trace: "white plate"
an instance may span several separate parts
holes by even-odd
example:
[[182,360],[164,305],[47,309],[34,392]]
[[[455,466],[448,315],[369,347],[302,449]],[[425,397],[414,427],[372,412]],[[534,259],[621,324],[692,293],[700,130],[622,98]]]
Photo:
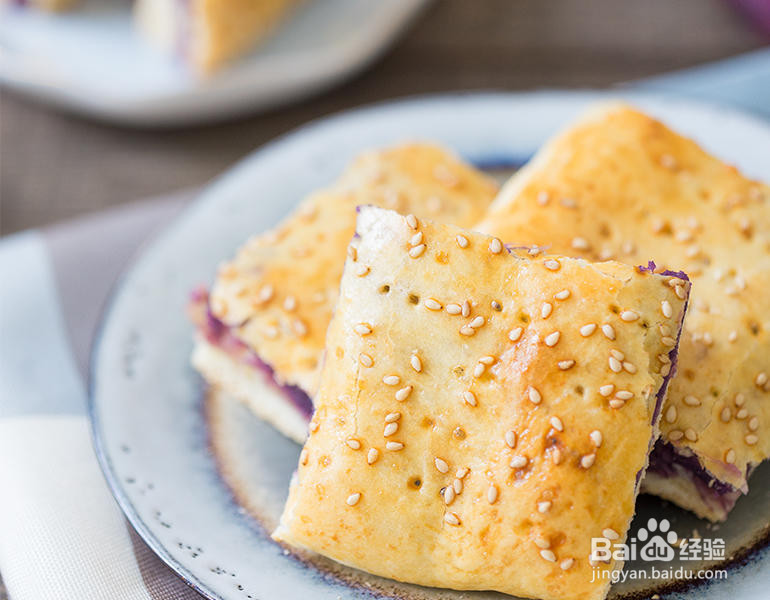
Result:
[[[225,398],[205,400],[202,382],[189,365],[192,330],[184,311],[190,289],[212,280],[218,262],[231,254],[249,235],[271,227],[307,193],[333,180],[356,152],[409,139],[438,140],[478,165],[522,163],[551,135],[590,103],[607,96],[588,92],[438,96],[373,106],[315,122],[259,150],[209,188],[186,214],[149,246],[123,278],[112,299],[93,358],[90,396],[97,452],[115,496],[137,531],[173,569],[208,597],[220,599],[279,598],[283,600],[315,598],[344,599],[360,597],[362,589],[374,589],[389,597],[426,598],[489,598],[496,594],[448,592],[395,583],[321,560],[292,555],[271,541],[268,534],[278,518],[300,448],[252,417],[245,408]],[[696,526],[702,534],[724,537],[732,560],[727,580],[682,591],[689,598],[763,598],[770,583],[770,554],[766,551],[770,510],[770,468],[765,464],[751,478],[752,493],[740,500],[728,524],[715,531],[688,514],[651,497],[640,498],[638,523],[649,516],[670,518],[679,534],[689,536]],[[682,101],[628,94],[628,98],[755,177],[770,174],[770,128],[762,121],[725,109]],[[652,589],[669,590],[660,581],[616,585],[613,594]]]
[[147,126],[173,125],[222,118],[255,111],[308,96],[334,84],[368,64],[392,42],[426,4],[428,0],[389,0],[385,3],[354,0],[304,0],[268,42],[208,79],[199,79],[175,61],[157,53],[133,28],[129,1],[121,0],[86,0],[74,11],[55,15],[0,6],[0,83],[29,95],[87,115],[128,124]]

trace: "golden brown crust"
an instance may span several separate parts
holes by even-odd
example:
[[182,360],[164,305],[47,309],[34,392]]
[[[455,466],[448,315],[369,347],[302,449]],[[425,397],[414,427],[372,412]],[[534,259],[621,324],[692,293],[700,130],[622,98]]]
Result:
[[356,206],[364,204],[381,205],[466,226],[479,220],[498,190],[490,179],[439,147],[426,144],[409,144],[360,156],[331,188],[311,195],[272,232],[257,236],[245,244],[234,259],[221,268],[211,295],[212,312],[224,323],[238,327],[236,334],[274,369],[277,381],[301,386],[311,397],[316,387],[327,328],[335,305],[347,247],[355,228]]
[[[593,581],[588,559],[592,537],[624,538],[634,509],[636,474],[645,467],[654,425],[655,396],[663,381],[656,356],[671,351],[660,331],[663,324],[676,339],[685,304],[665,277],[644,273],[618,263],[591,264],[581,260],[506,251],[498,239],[368,206],[359,214],[356,238],[342,280],[339,302],[327,336],[328,353],[309,435],[276,538],[327,555],[342,563],[402,581],[460,589],[492,589],[516,595],[559,600],[604,598],[609,582]],[[662,301],[671,303],[671,318],[660,313]],[[358,276],[360,264],[370,267],[365,276]],[[685,298],[689,285],[678,279]]]
[[298,3],[298,0],[194,0],[192,4],[191,33],[191,59],[194,65],[203,72],[211,72],[225,63],[240,56],[265,39]]
[[641,264],[653,258],[659,266],[685,270],[693,281],[693,297],[682,338],[678,373],[669,389],[666,416],[661,422],[662,438],[695,452],[703,465],[719,479],[745,491],[747,468],[770,455],[770,436],[759,434],[770,429],[770,204],[770,186],[750,180],[661,123],[627,106],[614,105],[595,111],[547,144],[530,164],[507,183],[479,229],[512,242],[549,245],[551,251],[592,259],[613,257],[631,264]]

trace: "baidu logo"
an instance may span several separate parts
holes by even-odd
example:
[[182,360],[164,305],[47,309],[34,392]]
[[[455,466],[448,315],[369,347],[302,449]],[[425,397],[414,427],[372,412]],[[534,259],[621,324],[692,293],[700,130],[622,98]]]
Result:
[[672,561],[676,554],[673,545],[677,543],[678,538],[676,533],[670,529],[670,522],[666,519],[662,519],[659,525],[655,518],[650,518],[647,523],[647,527],[639,530],[636,538],[639,542],[646,543],[641,549],[640,554],[641,559],[645,561]]

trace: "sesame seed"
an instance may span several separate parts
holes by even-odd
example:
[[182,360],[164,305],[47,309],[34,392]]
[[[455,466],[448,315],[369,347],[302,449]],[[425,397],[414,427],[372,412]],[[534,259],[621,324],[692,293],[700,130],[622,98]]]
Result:
[[609,368],[614,372],[618,373],[622,371],[623,367],[620,361],[613,356],[609,356]]
[[755,445],[758,441],[758,437],[757,435],[752,433],[753,434],[747,434],[744,438],[745,443],[750,446]]
[[411,228],[416,230],[418,228],[419,224],[418,220],[417,219],[413,214],[408,214],[405,218],[407,225]]
[[494,300],[492,300],[490,304],[493,310],[498,311],[498,312],[502,310],[502,306],[498,301]]
[[274,326],[269,326],[271,327],[266,328],[265,332],[264,332],[267,337],[273,339],[277,338],[279,334],[279,332],[278,328]]
[[443,474],[447,473],[449,471],[449,467],[446,461],[441,458],[437,457],[434,460],[435,467],[438,471]]
[[464,301],[461,308],[462,308],[462,316],[467,318],[470,314],[471,308],[470,302],[467,300],[465,301]]
[[699,406],[701,405],[701,401],[697,397],[690,395],[688,395],[684,397],[684,403],[689,406]]
[[564,431],[564,427],[562,422],[560,418],[557,416],[552,416],[550,419],[550,423],[553,428],[560,432]]
[[745,402],[745,398],[743,394],[741,393],[737,393],[734,398],[734,403],[736,407],[742,407]]
[[498,254],[502,252],[503,246],[502,242],[497,238],[493,238],[489,244],[489,248],[490,252],[494,254]]
[[537,203],[542,206],[545,206],[548,202],[550,198],[550,196],[548,192],[544,190],[542,190],[537,194],[536,199]]
[[291,312],[295,310],[297,306],[297,301],[293,296],[289,296],[284,300],[283,307],[287,312]]
[[627,322],[631,322],[636,320],[639,318],[639,314],[631,310],[621,311],[620,316],[621,320]]
[[357,248],[351,245],[352,246],[348,246],[347,253],[350,258],[354,261],[358,260],[357,259]]
[[624,370],[629,373],[633,374],[637,372],[637,369],[634,364],[628,361],[624,361],[622,364]]
[[747,426],[749,430],[753,432],[757,430],[759,426],[759,420],[757,416],[753,416],[749,421]]
[[409,256],[413,258],[417,258],[422,255],[426,248],[426,244],[420,244],[420,245],[410,248],[408,252]]
[[469,469],[466,467],[462,467],[457,469],[456,474],[456,478],[461,479],[463,479],[469,473]]
[[362,366],[367,367],[372,367],[374,363],[374,362],[373,358],[369,355],[365,353],[361,353],[360,355],[359,353],[359,361]]
[[586,469],[590,468],[594,464],[596,456],[595,452],[583,456],[580,461],[581,466]]
[[732,343],[736,341],[738,337],[738,332],[734,330],[729,333],[728,338],[728,342]]
[[305,448],[304,447],[300,454],[300,464],[303,465],[307,465],[309,458],[309,453],[307,449]]
[[677,165],[677,161],[672,155],[668,154],[663,154],[660,158],[660,162],[661,166],[667,169],[675,169]]
[[765,372],[761,372],[757,374],[757,375],[754,382],[756,386],[761,387],[763,387],[768,381],[768,376]]
[[487,499],[490,504],[494,504],[498,497],[498,487],[493,484],[488,487],[487,493]]
[[395,397],[397,401],[402,402],[406,400],[409,396],[414,386],[409,385],[404,387],[400,389],[395,393]]
[[528,463],[528,459],[526,456],[518,455],[512,458],[510,462],[510,467],[516,469],[525,467]]
[[272,285],[266,284],[261,288],[259,293],[258,298],[260,302],[266,302],[273,298],[274,293],[274,289]]
[[484,364],[479,362],[475,366],[473,371],[473,375],[476,379],[480,377],[484,374],[486,367]]
[[545,549],[550,548],[551,544],[549,540],[540,535],[539,535],[532,541],[540,548]]
[[633,392],[626,390],[620,390],[615,393],[615,397],[622,400],[628,400],[632,398],[633,398],[634,394]]
[[392,413],[388,413],[385,417],[385,422],[387,423],[391,423],[397,421],[401,418],[401,413],[399,412],[390,412]]
[[465,236],[461,235],[457,235],[456,237],[456,241],[459,247],[464,249],[468,247],[469,245],[469,241]]
[[463,483],[461,479],[457,478],[453,481],[452,486],[454,489],[456,494],[461,494],[463,489]]
[[561,450],[557,447],[553,450],[552,455],[553,461],[555,465],[559,465],[561,463],[562,459],[562,455]]
[[669,375],[671,368],[671,364],[665,364],[660,368],[659,372],[661,376],[665,377]]
[[515,342],[519,340],[521,336],[523,331],[523,327],[518,327],[513,329],[508,333],[508,337],[510,341]]
[[677,418],[677,410],[675,406],[671,405],[666,411],[665,416],[665,420],[669,423],[674,423]]
[[559,369],[562,370],[567,370],[571,368],[575,365],[575,361],[571,359],[560,361],[557,364]]
[[535,404],[540,404],[542,397],[538,390],[531,386],[528,386],[527,391],[528,397],[531,402]]
[[610,352],[611,356],[615,357],[616,359],[620,361],[624,360],[625,356],[625,354],[619,350],[615,349],[611,349]]
[[614,398],[608,402],[608,403],[611,408],[616,409],[622,408],[625,404],[625,401],[620,399]]
[[418,355],[414,354],[410,357],[410,364],[413,369],[417,372],[421,372],[422,370],[422,365],[421,360]]
[[590,439],[594,446],[598,448],[601,447],[603,440],[603,434],[598,430],[593,430],[589,435]]
[[540,551],[540,553],[541,557],[547,561],[551,562],[555,562],[556,561],[556,557],[553,551],[548,549],[544,549]]
[[387,375],[383,377],[382,381],[387,385],[391,386],[395,386],[399,384],[401,380],[399,376],[397,375]]
[[543,264],[548,270],[555,271],[560,270],[558,269],[562,266],[558,260],[554,259],[549,259],[545,261],[544,260]]
[[615,340],[616,338],[614,328],[609,324],[602,324],[601,329],[606,338],[611,340]]
[[726,451],[724,459],[726,463],[730,464],[734,464],[736,456],[735,451],[731,448],[730,448]]
[[449,512],[444,515],[444,520],[447,524],[455,526],[460,526],[460,519],[455,513]]
[[476,316],[468,325],[473,328],[478,328],[482,327],[485,323],[485,318],[482,316]]
[[684,437],[684,433],[680,430],[671,430],[668,434],[668,438],[672,441],[676,441],[680,440]]
[[560,338],[560,331],[554,331],[546,336],[544,339],[544,343],[549,347],[555,346],[558,342]]
[[570,290],[566,289],[563,290],[554,294],[554,298],[558,300],[565,300],[569,298],[571,294]]
[[451,315],[457,315],[461,313],[462,311],[462,307],[458,304],[451,303],[453,304],[447,304],[446,309],[447,313]]
[[729,407],[725,406],[722,410],[720,414],[720,418],[722,422],[727,423],[731,420],[732,415],[731,411]]
[[355,274],[360,277],[366,276],[370,271],[370,267],[361,263],[360,263],[358,264],[357,264],[354,270]]
[[319,429],[319,425],[317,421],[311,421],[308,426],[308,429],[310,433],[314,433],[315,432]]
[[543,513],[545,513],[549,511],[552,505],[552,501],[542,501],[537,503],[537,508],[538,512]]
[[603,537],[606,538],[610,540],[616,540],[620,538],[620,536],[615,530],[610,528],[605,528],[602,532]]
[[476,396],[470,391],[464,391],[462,394],[463,401],[474,408],[477,404]]
[[602,396],[607,397],[611,395],[614,390],[614,384],[607,384],[605,385],[604,385],[599,388],[599,392]]
[[347,446],[354,450],[358,450],[362,447],[359,441],[353,438],[349,438],[346,442]]
[[494,363],[497,359],[493,356],[489,355],[480,357],[479,362],[489,366],[490,365],[494,364]]
[[391,451],[399,451],[403,449],[404,448],[404,444],[400,442],[390,441],[389,440],[386,444],[386,450]]
[[547,302],[542,304],[541,311],[541,317],[544,319],[548,318],[552,312],[553,306],[549,303]]
[[424,305],[430,310],[436,311],[441,310],[442,306],[438,301],[432,298],[429,298],[424,301]]
[[505,433],[504,439],[507,445],[512,449],[516,448],[517,441],[517,437],[515,431],[510,430]]
[[565,207],[566,208],[576,208],[577,204],[574,199],[570,198],[562,198],[560,201],[561,205]]
[[303,321],[299,319],[295,319],[292,324],[292,327],[295,333],[300,337],[307,335],[308,331],[307,327]]
[[456,494],[453,487],[450,485],[445,488],[443,493],[443,497],[445,505],[450,505],[455,500]]
[[668,336],[665,336],[661,338],[661,343],[666,346],[671,347],[672,347],[676,344],[676,340],[672,337]]
[[379,451],[375,448],[370,448],[367,454],[367,463],[370,465],[377,461],[379,457]]
[[476,332],[476,330],[472,327],[468,325],[464,325],[459,329],[459,333],[466,336],[473,336]]
[[385,425],[383,433],[383,437],[388,437],[394,435],[398,430],[399,426],[397,422],[390,422]]
[[363,337],[372,333],[372,327],[365,323],[360,323],[354,326],[354,331]]
[[543,249],[535,245],[535,246],[532,247],[527,251],[528,255],[532,256],[536,256],[544,251],[543,250]]
[[657,357],[660,362],[664,364],[669,364],[671,361],[667,353],[662,353],[657,356]]
[[586,337],[590,336],[596,329],[596,327],[597,327],[595,323],[591,323],[585,325],[581,327],[579,331],[581,336]]
[[741,408],[737,411],[736,415],[736,419],[741,420],[745,419],[748,415],[748,410],[745,408]]
[[584,250],[582,251],[588,250],[590,246],[588,242],[585,238],[580,237],[576,237],[572,239],[571,244],[572,248],[578,250]]
[[351,507],[356,505],[360,500],[362,494],[357,492],[352,494],[347,497],[346,501],[347,505],[351,506]]
[[573,565],[574,563],[574,559],[570,558],[563,560],[560,564],[560,568],[565,571],[570,569]]
[[686,293],[683,285],[679,285],[674,288],[675,293],[678,298],[684,300],[686,297]]
[[424,237],[422,232],[418,232],[412,236],[409,242],[410,246],[417,246],[421,244],[422,244],[423,238]]

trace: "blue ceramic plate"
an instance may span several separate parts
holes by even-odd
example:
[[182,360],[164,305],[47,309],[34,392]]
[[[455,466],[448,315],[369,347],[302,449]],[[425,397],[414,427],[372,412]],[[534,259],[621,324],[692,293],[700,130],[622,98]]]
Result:
[[[439,140],[479,166],[521,164],[551,135],[591,103],[608,97],[604,94],[543,92],[530,94],[477,94],[428,97],[364,108],[315,122],[257,151],[205,191],[199,201],[148,248],[124,276],[106,315],[92,365],[91,406],[97,451],[112,490],[131,523],[162,559],[207,597],[219,599],[351,599],[373,594],[401,598],[501,598],[494,593],[465,593],[416,587],[378,578],[311,556],[295,554],[270,541],[269,534],[278,519],[300,448],[257,420],[242,406],[226,397],[207,395],[203,383],[189,365],[193,331],[184,314],[190,289],[212,280],[217,263],[228,256],[250,235],[272,227],[307,193],[332,181],[356,152],[413,139]],[[652,517],[668,519],[680,537],[722,538],[725,542],[727,579],[711,582],[636,580],[615,585],[612,595],[665,593],[690,598],[765,598],[770,582],[770,553],[765,550],[770,529],[770,470],[766,464],[752,476],[750,494],[740,500],[728,523],[716,528],[656,499],[642,496],[632,534]],[[752,176],[766,178],[770,170],[770,127],[760,120],[722,108],[653,96],[628,94],[624,97],[660,118]],[[681,564],[631,563],[626,568],[675,567]]]

